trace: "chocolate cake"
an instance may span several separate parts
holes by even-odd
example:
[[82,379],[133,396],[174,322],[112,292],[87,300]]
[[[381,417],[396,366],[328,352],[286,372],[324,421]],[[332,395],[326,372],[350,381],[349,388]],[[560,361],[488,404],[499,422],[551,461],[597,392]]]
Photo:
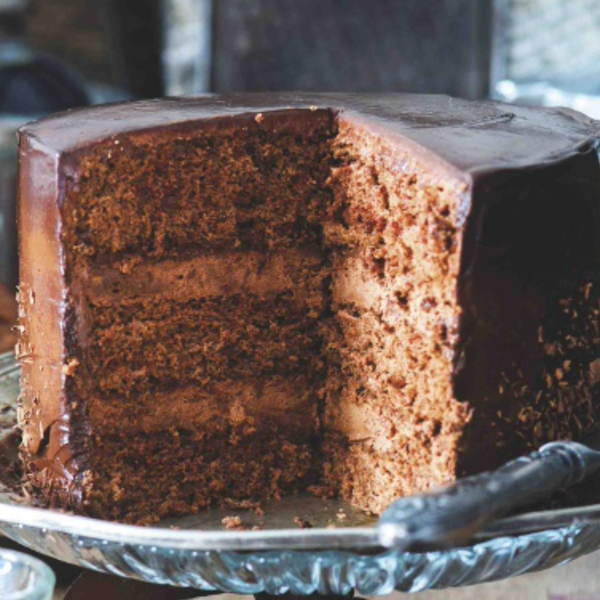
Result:
[[600,208],[599,127],[581,114],[561,109],[536,109],[436,96],[283,94],[153,100],[67,112],[24,127],[20,135],[20,361],[22,368],[21,424],[27,484],[53,505],[104,518],[141,522],[194,511],[218,502],[275,497],[299,491],[338,495],[377,514],[395,498],[495,466],[555,438],[581,438],[599,432],[600,404],[593,394],[600,375],[598,317]]

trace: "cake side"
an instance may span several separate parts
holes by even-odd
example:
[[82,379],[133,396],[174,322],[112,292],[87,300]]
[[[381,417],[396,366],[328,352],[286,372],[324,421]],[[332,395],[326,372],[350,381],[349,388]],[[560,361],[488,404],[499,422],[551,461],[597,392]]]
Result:
[[44,496],[51,504],[66,505],[77,505],[82,497],[81,472],[70,447],[71,437],[70,417],[64,390],[64,381],[70,358],[64,337],[64,327],[66,318],[64,257],[61,239],[60,198],[60,156],[28,136],[20,136],[20,163],[18,212],[20,265],[19,306],[19,340],[16,353],[21,367],[21,395],[19,401],[18,420],[23,433],[22,448],[25,465],[25,483],[30,489],[42,490]]
[[325,325],[327,375],[323,424],[325,432],[326,462],[325,480],[354,504],[378,514],[395,499],[455,479],[460,435],[470,418],[470,407],[454,398],[453,365],[461,308],[456,294],[462,244],[461,209],[470,190],[469,177],[456,175],[449,169],[431,169],[402,142],[341,113],[333,146],[335,164],[329,181],[342,208],[339,221],[324,229],[324,244],[330,249],[332,265],[332,320]]
[[555,439],[591,440],[600,433],[600,402],[597,368],[600,351],[599,318],[600,266],[600,167],[596,148],[528,170],[508,170],[487,175],[477,181],[474,190],[473,209],[465,233],[466,252],[461,270],[459,294],[463,311],[459,352],[455,380],[457,397],[473,406],[473,418],[465,430],[457,475],[461,476],[497,466],[512,458],[530,452]]

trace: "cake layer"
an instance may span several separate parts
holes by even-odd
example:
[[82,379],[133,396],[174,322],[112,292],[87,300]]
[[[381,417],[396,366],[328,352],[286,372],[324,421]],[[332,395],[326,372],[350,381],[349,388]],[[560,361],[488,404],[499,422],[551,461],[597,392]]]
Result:
[[125,135],[88,150],[78,163],[76,184],[66,192],[65,205],[71,208],[65,213],[74,261],[80,255],[92,260],[115,255],[131,253],[157,258],[167,257],[188,248],[227,249],[239,247],[264,249],[317,240],[314,229],[297,225],[309,222],[316,224],[327,220],[330,195],[325,184],[328,173],[329,138],[332,134],[330,112],[317,110],[300,124],[294,114],[266,115],[263,121],[248,120],[243,127],[228,119],[204,123],[204,127],[178,132],[174,138],[164,140],[152,135]]
[[293,293],[265,298],[243,295],[189,302],[183,305],[175,303],[153,303],[124,308],[127,320],[119,309],[99,312],[89,325],[87,357],[90,371],[98,389],[121,391],[127,396],[130,390],[162,383],[195,381],[206,385],[210,380],[256,376],[268,373],[288,374],[305,371],[318,363],[317,357],[322,345],[317,326],[318,319],[324,310],[322,292],[317,288],[313,306],[298,310],[289,299]]
[[[386,453],[375,447],[372,440],[357,441],[350,444],[335,435],[327,435],[324,446],[324,480],[330,487],[356,507],[375,514],[381,514],[395,499],[431,489],[455,479],[454,470],[454,453],[455,439],[439,439],[433,442],[433,450],[423,446],[423,440],[397,439],[395,449]],[[440,479],[439,474],[448,474],[447,478]],[[432,470],[436,473],[436,477],[431,477]]]
[[277,428],[255,432],[252,423],[242,423],[231,430],[221,427],[212,432],[172,429],[150,434],[136,435],[134,444],[128,436],[115,435],[102,438],[95,446],[90,456],[91,489],[86,498],[85,509],[87,513],[101,518],[140,523],[152,522],[167,516],[188,515],[213,504],[230,500],[256,500],[275,498],[304,489],[318,480],[319,462],[315,456],[313,441],[297,444],[278,432]]

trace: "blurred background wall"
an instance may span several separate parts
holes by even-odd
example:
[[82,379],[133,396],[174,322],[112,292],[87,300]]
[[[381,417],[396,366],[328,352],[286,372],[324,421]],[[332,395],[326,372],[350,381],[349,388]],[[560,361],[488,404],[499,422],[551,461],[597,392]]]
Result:
[[573,104],[600,113],[594,102],[600,93],[600,2],[594,0],[335,0],[0,0],[0,13],[21,13],[30,46],[61,59],[100,90],[136,97],[213,92],[287,90],[356,91],[389,91],[443,93],[472,98],[493,97],[542,104]]
[[412,91],[445,93],[480,98],[488,94],[491,29],[491,1],[460,0],[250,0],[31,0],[26,11],[29,42],[36,48],[61,58],[97,83],[114,85],[137,97],[174,93],[282,90],[365,91]]
[[0,0],[0,283],[12,288],[17,281],[16,236],[14,209],[16,166],[15,130],[23,122],[67,108],[117,100],[215,92],[306,90],[311,91],[444,93],[467,98],[490,98],[544,105],[567,105],[600,118],[600,1],[591,0]]
[[90,0],[32,0],[25,8],[25,21],[28,32],[27,37],[32,46],[42,51],[53,54],[71,65],[82,73],[93,74],[94,78],[107,84],[113,82],[109,56],[106,13],[104,3]]

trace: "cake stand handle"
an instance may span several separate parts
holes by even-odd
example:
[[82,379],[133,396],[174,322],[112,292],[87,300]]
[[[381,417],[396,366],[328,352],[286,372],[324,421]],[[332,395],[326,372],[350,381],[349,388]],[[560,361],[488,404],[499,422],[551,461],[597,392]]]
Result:
[[600,453],[576,442],[553,442],[542,447],[538,452],[512,461],[495,471],[464,478],[449,486],[421,495],[403,498],[396,501],[383,513],[377,525],[379,540],[384,547],[392,547],[402,550],[423,551],[459,545],[466,542],[488,522],[518,507],[549,495],[556,490],[575,484],[594,472],[600,467]]

